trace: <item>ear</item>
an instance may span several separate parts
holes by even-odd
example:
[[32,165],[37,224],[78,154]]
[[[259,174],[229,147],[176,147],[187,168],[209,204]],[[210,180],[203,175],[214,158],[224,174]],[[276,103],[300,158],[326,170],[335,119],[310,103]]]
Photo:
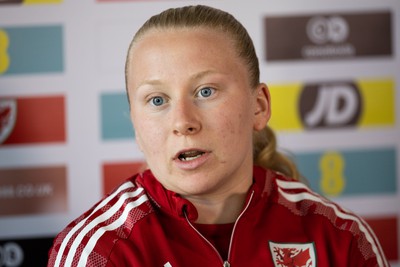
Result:
[[267,124],[269,120],[271,115],[270,102],[270,95],[268,87],[265,83],[260,83],[257,87],[255,93],[254,91],[255,97],[255,103],[254,120],[254,124],[253,126],[255,131],[259,131],[263,129]]

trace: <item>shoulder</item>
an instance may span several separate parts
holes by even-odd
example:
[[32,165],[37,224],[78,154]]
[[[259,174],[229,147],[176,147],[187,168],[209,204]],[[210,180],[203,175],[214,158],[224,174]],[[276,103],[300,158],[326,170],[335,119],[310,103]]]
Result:
[[[320,195],[309,188],[308,186],[301,182],[288,179],[279,175],[274,178],[275,197],[275,201],[280,205],[288,209],[294,214],[300,216],[321,216],[326,218],[333,226],[342,228],[344,221],[346,221],[349,229],[353,229],[350,225],[354,223],[359,228],[365,229],[365,224],[363,220],[352,212],[342,207],[336,203]],[[351,221],[351,224],[347,223]]]
[[278,174],[273,178],[275,200],[279,205],[283,206],[294,214],[303,218],[306,220],[310,218],[323,218],[326,223],[324,227],[314,225],[315,229],[325,229],[325,234],[336,234],[346,233],[351,235],[354,243],[355,249],[359,251],[365,259],[370,259],[376,257],[379,266],[386,266],[386,260],[378,240],[370,226],[359,216],[334,202],[316,193],[303,183]]
[[118,240],[127,238],[132,228],[141,219],[154,211],[143,188],[135,185],[134,177],[126,181],[81,216],[68,225],[55,239],[49,256],[49,266],[69,266],[73,265],[84,266],[95,258],[95,266],[106,266],[108,256],[114,245]]
[[348,220],[353,221],[363,226],[363,220],[352,212],[342,207],[336,203],[322,196],[315,192],[302,182],[291,179],[278,174],[273,178],[273,184],[275,192],[275,201],[289,209],[294,213],[302,216],[316,214],[327,217],[330,221],[334,222],[339,219]]

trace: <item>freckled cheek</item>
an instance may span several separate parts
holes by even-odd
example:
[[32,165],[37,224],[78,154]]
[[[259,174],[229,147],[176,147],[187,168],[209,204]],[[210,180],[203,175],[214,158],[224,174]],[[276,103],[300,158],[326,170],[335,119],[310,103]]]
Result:
[[163,137],[162,128],[156,123],[154,123],[150,120],[143,119],[141,122],[137,124],[135,128],[137,137],[139,138],[142,146],[143,152],[147,153],[148,154],[155,154],[160,153],[160,149],[162,149],[162,145],[164,144]]
[[227,143],[235,141],[236,143],[236,139],[242,140],[244,136],[248,133],[252,134],[252,128],[251,119],[246,112],[230,112],[232,113],[221,115],[218,119],[221,136]]
[[240,124],[238,120],[233,120],[232,117],[228,116],[222,116],[218,118],[218,122],[219,132],[222,139],[227,142],[231,142],[232,138],[240,134],[242,129],[242,125]]

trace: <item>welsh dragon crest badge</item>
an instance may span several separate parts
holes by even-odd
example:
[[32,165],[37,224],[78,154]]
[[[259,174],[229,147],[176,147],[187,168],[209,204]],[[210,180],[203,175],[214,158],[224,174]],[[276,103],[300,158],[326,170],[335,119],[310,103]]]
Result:
[[276,243],[269,241],[269,247],[270,251],[275,267],[317,267],[316,261],[315,248],[313,242],[309,243]]
[[17,104],[15,100],[11,99],[0,99],[0,144],[1,144],[8,138],[12,131],[13,131],[16,120],[17,110]]

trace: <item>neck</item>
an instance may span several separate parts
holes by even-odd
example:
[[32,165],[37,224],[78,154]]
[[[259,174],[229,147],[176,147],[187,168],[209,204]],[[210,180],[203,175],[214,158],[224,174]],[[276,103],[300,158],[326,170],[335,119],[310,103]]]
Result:
[[196,223],[203,224],[222,224],[231,223],[235,222],[238,217],[242,211],[246,201],[247,193],[250,187],[251,183],[238,192],[227,194],[223,194],[219,196],[209,197],[185,197],[196,207],[198,214],[198,218]]

